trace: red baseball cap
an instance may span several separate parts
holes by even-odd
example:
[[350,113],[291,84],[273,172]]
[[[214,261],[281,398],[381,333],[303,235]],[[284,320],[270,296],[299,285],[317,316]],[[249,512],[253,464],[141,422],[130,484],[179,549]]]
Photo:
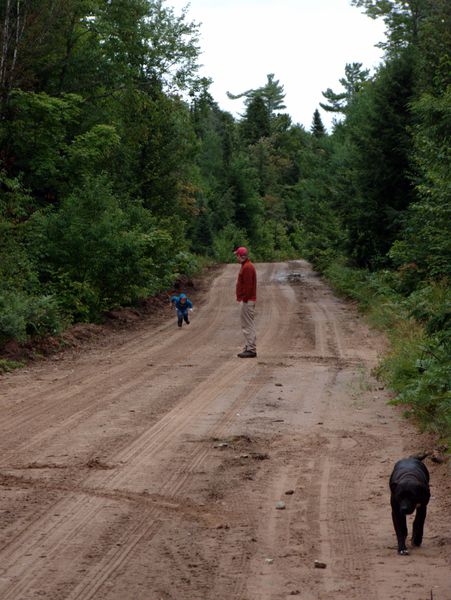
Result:
[[238,247],[234,252],[235,255],[240,256],[246,256],[248,255],[248,251],[246,247]]

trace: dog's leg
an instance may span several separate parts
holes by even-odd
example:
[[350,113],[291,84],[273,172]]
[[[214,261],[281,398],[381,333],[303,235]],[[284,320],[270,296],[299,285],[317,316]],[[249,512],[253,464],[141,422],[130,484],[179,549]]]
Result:
[[397,538],[398,546],[398,553],[404,555],[409,553],[406,546],[407,531],[407,527],[406,516],[402,514],[399,508],[396,503],[392,499],[391,503],[392,507],[392,517],[393,523]]
[[424,525],[427,512],[427,505],[420,505],[416,510],[415,518],[413,524],[412,543],[416,546],[420,546],[422,542]]

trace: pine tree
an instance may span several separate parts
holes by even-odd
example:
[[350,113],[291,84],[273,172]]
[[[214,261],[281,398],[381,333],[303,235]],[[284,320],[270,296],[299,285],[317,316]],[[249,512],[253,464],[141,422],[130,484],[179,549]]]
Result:
[[255,96],[249,103],[241,125],[243,138],[249,144],[254,144],[261,138],[269,136],[271,128],[270,123],[270,115],[266,104],[261,96]]
[[351,3],[355,6],[364,8],[367,15],[373,19],[382,18],[387,27],[386,34],[387,41],[377,44],[386,51],[388,57],[390,55],[396,56],[402,49],[412,45],[416,45],[418,41],[418,34],[423,20],[431,10],[431,7],[435,4],[436,0],[399,0],[351,0]]
[[360,267],[378,268],[387,264],[387,252],[399,233],[405,211],[414,198],[412,180],[410,173],[410,158],[412,150],[411,132],[412,118],[409,108],[413,95],[413,54],[406,49],[400,56],[381,67],[372,85],[367,87],[353,104],[344,125],[346,159],[343,176],[346,188],[343,199],[343,210],[350,237],[350,251]]
[[339,80],[345,91],[341,93],[334,93],[330,87],[322,94],[329,103],[320,103],[321,108],[329,112],[340,113],[346,114],[347,111],[353,99],[363,87],[369,76],[369,70],[362,68],[362,63],[348,63],[345,67],[345,76]]
[[259,88],[251,89],[237,95],[227,92],[227,96],[231,99],[236,99],[245,98],[245,105],[248,106],[256,97],[260,97],[263,101],[271,118],[275,116],[276,112],[285,109],[286,107],[283,102],[285,95],[284,90],[284,86],[279,83],[279,80],[274,80],[274,74],[268,74],[266,84]]
[[311,131],[311,132],[314,136],[318,138],[323,136],[326,134],[326,130],[323,123],[319,112],[318,109],[315,109],[313,116]]

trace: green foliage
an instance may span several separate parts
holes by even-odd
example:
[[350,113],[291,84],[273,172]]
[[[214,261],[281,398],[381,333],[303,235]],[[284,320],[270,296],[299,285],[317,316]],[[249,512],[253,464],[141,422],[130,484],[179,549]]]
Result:
[[215,236],[213,242],[213,252],[215,259],[219,262],[227,263],[230,262],[235,262],[235,257],[232,251],[239,246],[248,246],[248,243],[246,233],[232,224],[228,224],[220,231]]
[[241,123],[241,130],[243,138],[247,144],[255,144],[263,137],[268,137],[271,131],[270,116],[269,110],[260,96],[256,96],[248,104],[245,115]]
[[406,407],[407,415],[413,415],[419,422],[423,428],[431,430],[448,441],[451,441],[451,351],[449,334],[446,338],[442,335],[436,335],[429,337],[417,339],[408,353],[409,345],[402,345],[384,360],[381,367],[381,373],[389,379],[391,386],[399,393],[392,402]]
[[[337,259],[343,252],[344,243],[346,238],[339,221],[328,203],[324,200],[314,201],[306,196],[300,202],[302,213],[301,221],[303,230],[302,241],[300,247],[303,256],[312,262],[314,268],[321,272],[328,267],[331,262]],[[306,182],[299,187],[301,191],[306,189]]]
[[346,114],[350,109],[353,101],[369,78],[369,69],[362,69],[362,63],[348,63],[345,67],[345,76],[339,80],[340,83],[344,89],[344,92],[338,93],[333,92],[331,88],[322,93],[323,97],[327,100],[327,103],[320,103],[320,107],[329,112]]
[[118,147],[120,143],[120,138],[113,126],[107,125],[94,125],[90,130],[75,137],[67,151],[71,177],[74,182],[78,182],[84,177],[90,174],[107,170],[108,163],[113,153]]
[[64,327],[68,325],[69,320],[63,316],[59,303],[56,297],[52,295],[33,297],[29,299],[29,309],[26,318],[26,330],[27,336],[43,336],[49,334],[53,335],[59,333]]
[[402,315],[401,307],[396,304],[393,290],[380,273],[371,273],[367,270],[351,268],[343,257],[338,260],[330,263],[323,273],[337,292],[346,297],[357,301],[361,310],[367,313],[371,322],[379,327],[394,325]]
[[352,0],[352,4],[358,7],[364,7],[367,14],[372,18],[382,18],[387,27],[386,31],[387,41],[378,45],[383,48],[389,53],[395,54],[410,44],[416,43],[418,38],[418,32],[422,21],[428,13],[430,0],[410,0],[406,2],[405,0]]
[[397,291],[398,277],[390,271],[375,273],[350,268],[342,263],[333,263],[324,273],[337,291],[358,301],[371,323],[385,332],[390,340],[390,351],[382,360],[377,370],[378,375],[397,393],[392,403],[404,406],[407,414],[416,418],[423,428],[431,430],[450,442],[451,430],[451,344],[451,312],[449,298],[449,287],[442,284],[434,284],[418,290],[405,298]]
[[0,171],[0,218],[6,222],[16,224],[24,220],[35,208],[33,198],[28,190],[24,187],[21,177],[10,177],[5,170]]
[[20,341],[26,340],[26,317],[29,311],[29,301],[25,294],[3,291],[0,296],[0,342],[4,342],[13,339]]
[[254,236],[252,243],[253,250],[253,254],[258,260],[267,261],[277,260],[281,261],[297,257],[298,254],[293,246],[292,241],[283,223],[273,219],[269,219],[258,225],[257,232]]
[[313,117],[311,131],[313,135],[314,136],[318,138],[326,134],[326,130],[323,123],[319,112],[318,109],[315,109]]
[[138,298],[158,291],[170,282],[177,268],[177,253],[183,248],[176,248],[176,234],[158,225],[146,210],[135,205],[131,210],[123,209],[113,194],[110,185],[104,177],[89,178],[64,201],[58,211],[36,213],[30,224],[30,236],[38,250],[40,275],[50,288],[65,299],[65,307],[78,317],[96,318],[100,312],[113,305],[132,302]]
[[10,372],[16,369],[21,368],[25,365],[25,363],[20,361],[16,361],[5,359],[0,359],[0,374]]
[[238,228],[247,232],[249,238],[256,229],[256,224],[258,217],[262,215],[263,207],[258,192],[258,175],[255,169],[246,155],[242,154],[234,159],[230,166],[229,183],[231,195],[234,207],[234,222]]
[[421,93],[429,93],[435,96],[439,96],[446,90],[450,83],[451,61],[451,6],[448,0],[435,0],[430,4],[430,8],[421,20],[418,33],[418,51],[417,55],[418,63],[417,73],[418,81],[418,87]]
[[388,265],[386,254],[399,234],[404,212],[414,198],[410,174],[410,155],[413,145],[408,130],[413,120],[407,106],[413,96],[413,62],[410,52],[404,52],[401,56],[384,65],[378,72],[378,76],[371,86],[366,86],[355,100],[344,124],[343,131],[346,140],[342,162],[344,189],[340,201],[342,214],[349,231],[349,251],[359,266],[375,269]]
[[267,109],[268,113],[271,118],[275,116],[276,111],[280,111],[287,107],[283,103],[285,95],[284,90],[284,86],[279,83],[279,80],[274,80],[274,74],[267,74],[267,81],[265,85],[255,89],[251,89],[239,94],[235,95],[229,92],[226,93],[230,99],[238,99],[244,97],[246,106],[248,106],[257,98],[261,98]]
[[58,299],[58,304],[67,321],[82,322],[98,321],[101,302],[98,291],[89,281],[78,281],[71,279],[70,273],[60,272],[52,272],[45,286],[56,295]]
[[40,191],[48,189],[49,182],[60,177],[64,168],[64,155],[67,150],[67,134],[69,128],[80,112],[80,104],[82,100],[79,96],[69,95],[59,98],[52,97],[43,92],[35,93],[17,90],[11,93],[9,105],[10,119],[4,133],[7,138],[5,152],[15,157],[14,164],[14,173],[23,173],[23,179],[26,186]]
[[10,178],[4,172],[0,172],[0,291],[7,290],[29,288],[36,282],[33,266],[24,243],[23,228],[23,222],[34,207],[33,199],[24,188],[19,178]]
[[347,236],[347,232],[341,221],[332,201],[336,187],[335,176],[332,160],[334,150],[332,140],[327,136],[314,137],[310,136],[304,143],[303,151],[299,161],[300,167],[299,181],[290,190],[289,210],[298,221],[302,232],[298,237],[295,246],[301,250],[302,255],[309,259],[317,270],[323,271],[329,263],[343,253]]
[[187,221],[193,218],[195,213],[195,199],[190,191],[195,187],[190,180],[195,172],[191,165],[198,148],[189,114],[186,108],[180,101],[167,98],[159,94],[158,100],[147,103],[146,110],[145,139],[138,142],[139,154],[137,161],[133,166],[135,179],[141,184],[136,191],[142,199],[145,207],[154,213],[163,217],[177,215]]
[[59,333],[65,324],[55,297],[49,296],[35,296],[29,295],[22,291],[0,291],[0,344],[12,339],[24,341],[30,336]]
[[[180,273],[192,274],[209,260],[234,261],[233,247],[248,244],[253,259],[269,261],[305,256],[345,294],[357,299],[374,325],[387,331],[393,348],[380,370],[398,394],[397,400],[428,427],[446,436],[449,429],[449,282],[451,258],[449,159],[450,114],[449,51],[451,12],[447,0],[352,0],[373,18],[383,18],[387,28],[385,63],[371,77],[359,62],[346,65],[340,93],[326,89],[322,109],[343,115],[328,136],[316,110],[311,133],[294,124],[285,112],[283,85],[270,73],[265,84],[230,98],[244,97],[246,112],[239,121],[222,111],[209,93],[210,79],[197,77],[198,25],[188,22],[186,9],[179,17],[161,0],[31,0],[0,4],[3,29],[0,82],[0,343],[56,332],[70,322],[96,320],[113,305],[128,304],[167,288]],[[352,270],[350,260],[366,270]]]
[[410,206],[407,212],[403,229],[400,238],[394,242],[390,252],[391,257],[397,266],[412,265],[416,278],[410,277],[412,285],[428,277],[438,279],[451,276],[451,185],[449,175],[451,166],[449,140],[451,133],[451,87],[440,97],[436,98],[430,95],[425,95],[413,105],[416,124],[413,130],[414,134],[415,151],[414,158],[421,178],[417,186],[419,199]]
[[33,205],[32,199],[17,178],[11,179],[1,172],[0,180],[0,344],[12,339],[24,341],[31,335],[42,335],[59,331],[64,323],[55,298],[45,294],[39,288],[38,275],[28,251],[24,222]]
[[434,282],[416,290],[405,299],[404,304],[409,314],[424,326],[427,335],[431,336],[440,334],[451,338],[451,301],[449,291],[449,286],[443,282]]

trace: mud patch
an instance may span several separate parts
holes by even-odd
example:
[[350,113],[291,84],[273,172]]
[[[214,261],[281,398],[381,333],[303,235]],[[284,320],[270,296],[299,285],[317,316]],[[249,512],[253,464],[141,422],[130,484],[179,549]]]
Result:
[[114,469],[114,466],[105,463],[100,459],[96,457],[93,457],[95,458],[91,458],[86,464],[86,468],[87,466],[89,469],[104,470],[110,470]]

